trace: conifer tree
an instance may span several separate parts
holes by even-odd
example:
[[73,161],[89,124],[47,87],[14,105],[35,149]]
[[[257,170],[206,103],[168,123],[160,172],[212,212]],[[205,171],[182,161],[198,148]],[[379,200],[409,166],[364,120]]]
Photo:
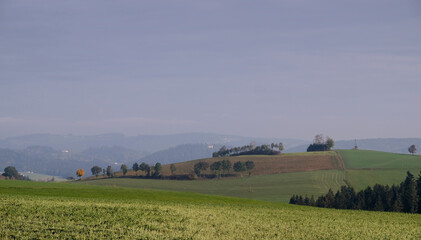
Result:
[[418,200],[417,205],[417,213],[421,213],[421,171],[420,171],[416,184],[417,192],[417,196]]
[[407,176],[405,180],[402,184],[402,198],[403,212],[411,213],[415,213],[417,210],[417,198],[416,185],[415,180],[413,175],[408,171]]

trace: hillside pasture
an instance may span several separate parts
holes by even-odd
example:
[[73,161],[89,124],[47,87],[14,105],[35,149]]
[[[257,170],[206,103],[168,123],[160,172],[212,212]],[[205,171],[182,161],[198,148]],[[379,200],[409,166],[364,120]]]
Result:
[[124,188],[91,186],[80,184],[52,183],[30,183],[19,181],[10,181],[0,180],[0,239],[7,239],[281,239],[415,239],[421,237],[421,215],[411,214],[353,211],[324,209],[252,200],[187,193],[145,190]]
[[416,176],[421,172],[421,156],[418,155],[402,154],[365,150],[336,150],[342,159],[344,163],[346,175],[346,181],[357,190],[360,190],[373,185],[378,184],[389,185],[398,184],[404,180],[406,176],[406,172],[409,171]]
[[402,171],[406,171],[414,169],[421,169],[421,155],[400,154],[385,152],[374,151],[366,150],[336,150],[340,155],[345,165],[345,169],[401,169]]
[[320,171],[288,173],[252,176],[249,177],[205,180],[168,180],[146,179],[120,178],[115,178],[101,179],[82,182],[92,185],[114,186],[147,189],[156,189],[186,192],[190,192],[246,198],[282,202],[287,203],[293,194],[298,194],[311,196],[312,195],[317,196],[326,193],[330,187],[335,191],[345,184],[344,179],[344,172],[341,170],[322,170]]
[[[388,185],[390,186],[394,184],[397,185],[404,181],[407,175],[407,170],[395,169],[350,169],[346,171],[346,178],[347,182],[357,190],[362,190],[369,186],[373,187],[376,184]],[[410,171],[416,178],[421,171],[421,167],[420,169],[411,169]]]

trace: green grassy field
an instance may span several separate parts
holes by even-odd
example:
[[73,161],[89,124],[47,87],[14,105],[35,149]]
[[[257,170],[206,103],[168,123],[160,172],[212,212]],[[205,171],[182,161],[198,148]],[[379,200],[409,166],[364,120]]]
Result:
[[421,169],[421,156],[419,155],[400,154],[384,152],[365,150],[336,150],[341,155],[345,165],[345,168],[350,169],[399,169],[406,170],[417,169]]
[[343,160],[346,171],[346,180],[350,185],[359,190],[377,184],[389,185],[398,184],[404,180],[406,176],[406,172],[409,171],[417,177],[421,170],[421,156],[417,155],[401,154],[364,150],[337,150]]
[[93,186],[81,184],[27,182],[0,180],[0,239],[416,239],[421,237],[421,215],[411,214],[370,212],[323,209],[244,199],[187,193],[112,187]]
[[250,177],[207,180],[194,180],[196,181],[186,180],[182,181],[178,180],[164,180],[142,179],[120,178],[102,179],[89,181],[85,181],[86,184],[112,186],[117,186],[148,189],[156,189],[200,193],[238,197],[263,200],[283,202],[288,202],[290,198],[293,194],[312,195],[317,196],[326,193],[329,188],[336,190],[345,184],[344,180],[344,172],[340,170],[322,170],[324,171],[301,172],[265,175],[251,176]]
[[[377,184],[398,184],[403,181],[408,170],[417,176],[421,169],[421,156],[417,156],[362,150],[339,150],[328,152],[302,153],[286,154],[282,156],[246,156],[231,158],[232,161],[253,159],[260,175],[240,178],[230,178],[218,180],[205,180],[185,181],[119,178],[86,181],[87,184],[112,186],[118,186],[147,189],[155,189],[202,193],[281,202],[287,203],[293,194],[319,196],[326,193],[330,187],[335,191],[343,185],[349,184],[358,190]],[[283,166],[292,172],[286,172],[274,174],[264,174],[275,172],[270,169],[275,166]],[[177,167],[186,172],[192,164],[201,160],[179,163]],[[336,166],[337,170],[317,170],[309,171],[309,169],[316,169],[321,166]]]

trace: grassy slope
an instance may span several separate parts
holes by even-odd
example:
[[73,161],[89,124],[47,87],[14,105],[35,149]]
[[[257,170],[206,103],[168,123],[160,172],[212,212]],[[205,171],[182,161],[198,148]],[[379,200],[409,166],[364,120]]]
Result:
[[118,186],[148,189],[175,190],[173,191],[193,192],[220,195],[239,197],[272,201],[287,202],[293,194],[312,195],[316,196],[326,193],[330,187],[336,190],[346,183],[343,182],[344,176],[343,171],[337,170],[322,170],[324,171],[301,172],[253,176],[249,177],[224,179],[188,181],[142,179],[118,178],[87,181],[84,183],[96,185]]
[[[282,156],[247,156],[230,158],[231,162],[251,160],[255,161],[258,170],[253,174],[263,174],[256,176],[240,178],[231,178],[218,180],[174,181],[139,179],[107,179],[90,181],[86,183],[97,185],[112,185],[148,189],[155,189],[202,193],[256,199],[283,202],[288,202],[289,198],[294,194],[319,196],[326,193],[330,187],[335,191],[342,185],[346,184],[344,180],[359,190],[377,183],[382,184],[398,184],[404,179],[408,170],[417,175],[421,168],[421,157],[408,155],[362,150],[339,150],[335,152],[319,152],[286,154]],[[181,163],[177,165],[178,171],[187,172],[197,161],[215,161],[220,159],[206,159]],[[313,167],[320,166],[336,166],[336,170],[307,171],[306,162],[311,162]],[[286,172],[275,174],[264,174],[274,172],[273,167],[281,165],[289,169],[278,169],[277,172]],[[294,159],[299,159],[296,166],[294,164]],[[342,160],[338,161],[338,153]],[[324,164],[313,163],[318,161]]]
[[406,214],[352,211],[345,211],[296,206],[251,200],[186,193],[93,186],[79,184],[22,182],[1,180],[0,185],[0,238],[37,239],[64,238],[73,239],[204,239],[274,239],[279,238],[292,239],[405,239],[421,237],[421,215],[410,215]]
[[421,156],[417,155],[413,156],[408,154],[399,154],[365,150],[338,150],[337,152],[340,154],[344,162],[346,173],[346,178],[348,182],[358,190],[376,184],[386,184],[390,185],[394,184],[398,184],[404,180],[407,171],[408,171],[417,176],[421,169]]
[[[337,161],[336,152],[331,151],[327,152],[295,153],[289,153],[285,154],[268,156],[262,155],[240,156],[232,157],[210,158],[188,161],[174,164],[176,168],[175,174],[188,174],[193,173],[194,165],[201,161],[209,162],[209,165],[216,161],[219,161],[223,159],[228,159],[233,164],[238,161],[245,162],[249,160],[255,162],[255,167],[252,171],[252,175],[263,175],[290,172],[307,171],[322,170],[341,169],[343,168],[342,163]],[[171,175],[170,169],[170,165],[164,165],[162,171],[162,175]],[[213,174],[213,172],[209,169],[203,174]],[[133,171],[129,170],[127,175],[136,175]],[[140,171],[136,173],[139,175],[145,174]],[[118,177],[121,173],[117,173]],[[232,170],[231,173],[235,173]]]

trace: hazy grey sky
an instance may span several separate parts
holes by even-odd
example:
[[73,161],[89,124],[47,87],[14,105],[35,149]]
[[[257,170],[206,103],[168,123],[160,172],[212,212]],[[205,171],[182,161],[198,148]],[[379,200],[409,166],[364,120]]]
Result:
[[337,139],[388,137],[421,137],[421,1],[392,0],[314,1],[310,0],[258,1],[208,1],[186,0],[174,1],[38,0],[0,0],[0,138],[32,133],[89,134],[120,132],[129,135],[192,132],[209,132],[250,136],[284,137],[310,139],[317,133],[323,133]]

